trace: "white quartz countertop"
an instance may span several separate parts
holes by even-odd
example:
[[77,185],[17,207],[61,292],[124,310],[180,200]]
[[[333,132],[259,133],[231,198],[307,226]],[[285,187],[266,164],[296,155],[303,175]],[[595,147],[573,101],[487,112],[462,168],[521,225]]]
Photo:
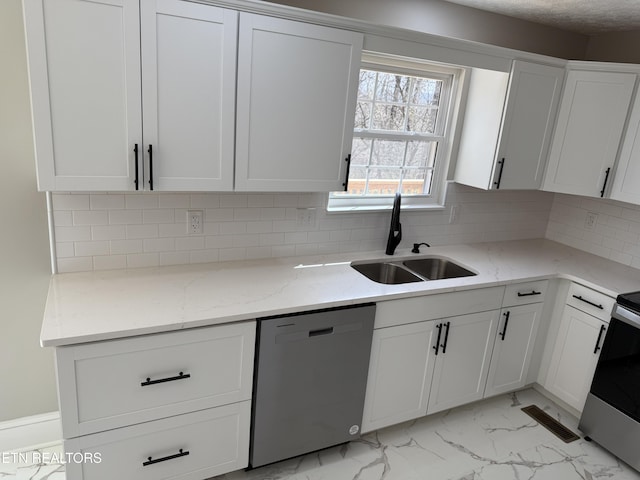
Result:
[[575,281],[614,297],[620,293],[640,290],[640,271],[548,240],[532,240],[473,244],[424,248],[421,256],[445,256],[476,272],[477,276],[385,286],[370,280],[350,267],[350,261],[374,259],[399,260],[403,257],[420,258],[408,251],[398,251],[391,258],[379,252],[343,254],[123,270],[61,274],[52,276],[41,333],[41,345],[58,346],[225,323],[294,312],[429,294],[508,284],[523,281],[559,277]]

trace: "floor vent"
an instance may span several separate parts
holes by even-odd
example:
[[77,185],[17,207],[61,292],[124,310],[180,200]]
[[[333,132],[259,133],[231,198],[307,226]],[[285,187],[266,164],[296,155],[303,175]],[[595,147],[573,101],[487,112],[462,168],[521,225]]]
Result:
[[521,410],[528,415],[540,423],[544,427],[566,443],[569,443],[581,438],[561,424],[535,405],[524,407]]

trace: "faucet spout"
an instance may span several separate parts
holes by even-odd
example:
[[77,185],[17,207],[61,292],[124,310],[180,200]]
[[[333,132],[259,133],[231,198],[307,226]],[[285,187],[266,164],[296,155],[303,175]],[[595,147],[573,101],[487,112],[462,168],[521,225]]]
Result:
[[402,238],[402,229],[400,221],[401,193],[396,193],[393,206],[390,227],[387,245],[385,253],[388,255],[393,255]]

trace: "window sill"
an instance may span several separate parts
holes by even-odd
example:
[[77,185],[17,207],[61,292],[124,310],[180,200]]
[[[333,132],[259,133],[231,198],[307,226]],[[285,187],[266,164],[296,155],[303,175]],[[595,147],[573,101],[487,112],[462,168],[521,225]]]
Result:
[[[391,211],[393,207],[390,205],[371,205],[369,206],[332,207],[327,207],[327,213],[330,214],[366,213],[371,213],[387,211]],[[432,205],[402,205],[401,210],[402,212],[423,211],[429,211],[431,212],[442,211],[446,209],[445,205],[434,204]]]

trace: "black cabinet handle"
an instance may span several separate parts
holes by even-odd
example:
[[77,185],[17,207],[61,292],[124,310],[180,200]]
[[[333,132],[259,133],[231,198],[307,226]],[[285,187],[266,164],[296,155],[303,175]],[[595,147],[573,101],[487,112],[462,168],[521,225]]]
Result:
[[442,330],[442,324],[439,324],[435,326],[438,330],[438,334],[436,342],[434,346],[432,347],[435,351],[435,355],[437,356],[438,354],[441,336]]
[[501,333],[499,335],[501,336],[501,340],[504,341],[505,339],[507,328],[510,316],[510,311],[508,311],[502,314],[506,317],[505,318],[503,329]]
[[135,180],[134,182],[136,191],[139,190],[139,165],[138,167],[139,151],[138,145],[137,142],[134,146],[135,167]]
[[344,189],[345,193],[348,189],[348,184],[350,168],[351,157],[351,153],[344,159],[347,163],[345,181],[343,184]]
[[605,325],[601,325],[601,326],[593,353],[596,354],[601,348],[600,343],[603,335],[606,329]]
[[602,189],[600,193],[601,193],[601,197],[604,197],[606,187],[607,183],[611,168],[607,168],[605,173],[605,177]]
[[603,310],[604,308],[601,304],[597,304],[583,298],[583,297],[575,295],[573,295],[573,298],[575,298],[583,302],[600,309]]
[[150,190],[153,191],[153,154],[152,145],[150,144],[148,149],[149,159],[149,182]]
[[445,354],[446,352],[446,348],[448,344],[448,339],[450,326],[450,322],[447,322],[445,326],[446,326],[446,330],[445,334],[444,343],[441,345],[442,349],[442,353]]
[[532,291],[527,293],[523,293],[517,292],[517,296],[520,297],[525,297],[530,296],[541,295],[542,292],[539,292],[534,290]]
[[145,382],[142,382],[141,385],[142,387],[156,384],[185,379],[189,378],[192,376],[189,374],[185,374],[182,372],[180,372],[179,375],[155,380],[152,380],[148,377]]
[[189,455],[190,453],[189,451],[185,451],[181,449],[180,448],[179,453],[160,458],[156,459],[152,459],[152,457],[148,457],[147,461],[143,462],[143,467],[170,460],[178,458]]
[[505,160],[505,158],[502,158],[502,159],[498,161],[498,163],[500,166],[500,168],[497,181],[493,182],[496,187],[496,189],[499,189],[503,172]]

